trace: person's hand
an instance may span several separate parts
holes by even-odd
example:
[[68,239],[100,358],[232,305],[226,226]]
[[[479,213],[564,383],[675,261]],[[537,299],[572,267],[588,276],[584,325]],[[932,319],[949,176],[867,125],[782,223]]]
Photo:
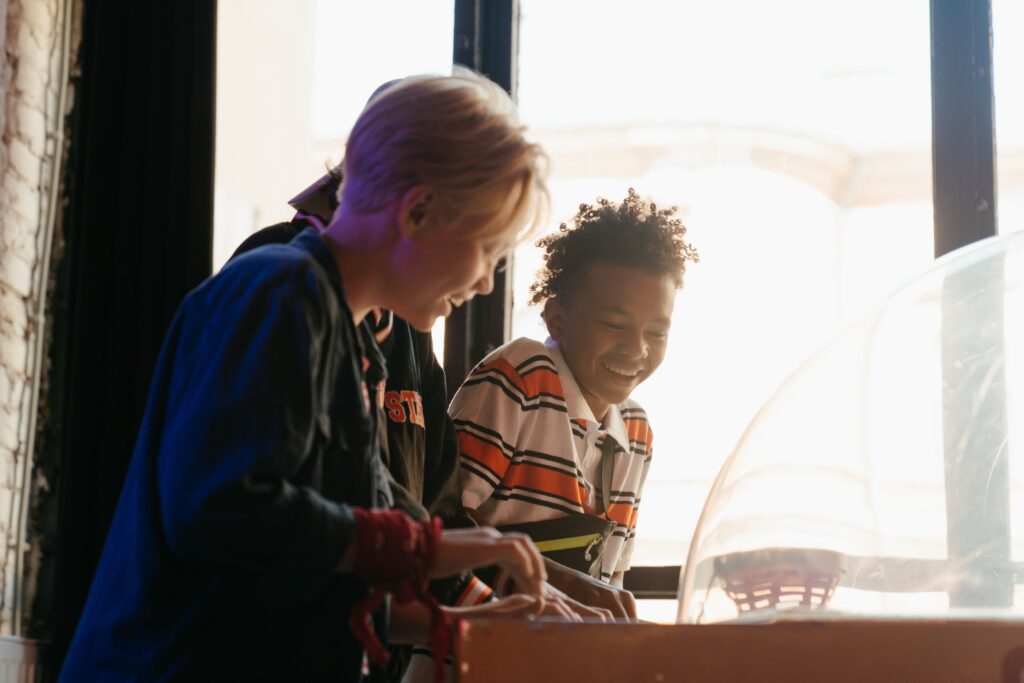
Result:
[[544,588],[545,596],[545,600],[550,601],[557,600],[567,609],[573,614],[573,620],[580,621],[584,619],[592,619],[602,621],[609,621],[614,619],[613,613],[607,609],[599,607],[590,607],[570,597],[560,590],[556,588],[549,583],[545,583]]
[[465,618],[486,618],[493,617],[516,618],[531,618],[539,616],[552,617],[578,622],[582,621],[584,617],[600,617],[608,611],[588,608],[572,600],[549,585],[545,583],[545,595],[540,598],[519,593],[478,605],[443,608],[454,616]]
[[443,607],[445,611],[451,615],[463,618],[487,618],[491,617],[512,618],[527,618],[539,615],[545,610],[545,599],[523,594],[516,594],[477,605],[453,607]]
[[547,570],[549,583],[576,601],[592,608],[607,610],[614,619],[624,619],[635,620],[637,616],[635,597],[628,591],[602,582],[588,575],[545,558],[544,562]]
[[494,564],[508,572],[519,593],[540,598],[547,575],[543,559],[528,536],[516,533],[502,534],[492,528],[481,528],[444,530],[438,546],[435,563],[430,576],[437,577],[449,576],[472,568]]
[[550,616],[571,619],[573,614],[557,599],[550,600],[544,597],[521,594],[514,594],[503,598],[472,606],[447,607],[443,608],[450,615],[463,618],[530,618],[538,616]]

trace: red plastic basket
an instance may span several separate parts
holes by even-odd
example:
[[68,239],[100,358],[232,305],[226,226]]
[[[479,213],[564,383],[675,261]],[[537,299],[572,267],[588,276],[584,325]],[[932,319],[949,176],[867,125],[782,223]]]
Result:
[[780,610],[793,607],[810,608],[824,608],[831,598],[844,570],[843,554],[830,550],[792,548],[769,548],[732,553],[716,557],[714,561],[715,576],[721,579],[724,591],[742,613],[768,609]]

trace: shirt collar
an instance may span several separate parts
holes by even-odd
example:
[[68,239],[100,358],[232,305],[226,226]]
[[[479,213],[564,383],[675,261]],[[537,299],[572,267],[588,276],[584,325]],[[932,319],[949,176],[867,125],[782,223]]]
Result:
[[[292,240],[293,244],[305,250],[316,261],[326,273],[337,293],[342,306],[341,315],[346,320],[348,325],[352,325],[352,314],[349,308],[343,285],[343,277],[329,248],[314,227],[308,227]],[[365,320],[359,326],[359,331],[353,331],[361,351],[369,366],[364,369],[368,380],[374,383],[386,380],[387,374],[384,357],[374,338],[374,334],[369,322]]]
[[329,221],[337,205],[336,193],[340,184],[340,169],[337,168],[318,179],[311,185],[289,201],[290,205],[300,212],[318,217],[325,222]]
[[[548,336],[545,344],[558,372],[563,391],[566,404],[570,419],[581,419],[594,426],[599,424],[590,407],[583,396],[578,384],[561,351],[559,343]],[[624,450],[629,451],[629,442],[627,429],[618,406],[613,404],[609,407],[603,426],[603,430],[613,437]]]

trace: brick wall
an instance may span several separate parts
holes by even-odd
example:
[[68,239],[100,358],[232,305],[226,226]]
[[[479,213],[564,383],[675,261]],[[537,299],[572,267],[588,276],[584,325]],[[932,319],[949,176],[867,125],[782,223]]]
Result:
[[66,0],[0,0],[0,132],[0,364],[0,635],[21,634],[25,605],[30,604],[35,585],[31,544],[26,540],[27,491],[47,489],[49,482],[33,479],[32,459],[38,397],[44,369],[43,338],[46,317],[45,298],[49,279],[55,202],[51,197],[60,172],[58,151],[63,149],[62,131],[66,72]]

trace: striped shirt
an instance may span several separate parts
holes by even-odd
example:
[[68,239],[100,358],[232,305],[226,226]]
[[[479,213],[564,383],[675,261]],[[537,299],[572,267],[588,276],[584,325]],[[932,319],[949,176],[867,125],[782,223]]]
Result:
[[[457,430],[463,474],[463,503],[484,524],[498,525],[554,519],[570,513],[585,513],[609,517],[617,523],[602,557],[601,577],[608,582],[615,573],[629,569],[642,487],[648,473],[652,451],[652,436],[645,411],[633,400],[609,408],[603,425],[597,421],[585,400],[556,342],[542,343],[521,337],[494,351],[476,366],[454,397],[449,410]],[[607,437],[615,441],[614,467],[608,516],[601,512],[599,501],[601,445]]]

